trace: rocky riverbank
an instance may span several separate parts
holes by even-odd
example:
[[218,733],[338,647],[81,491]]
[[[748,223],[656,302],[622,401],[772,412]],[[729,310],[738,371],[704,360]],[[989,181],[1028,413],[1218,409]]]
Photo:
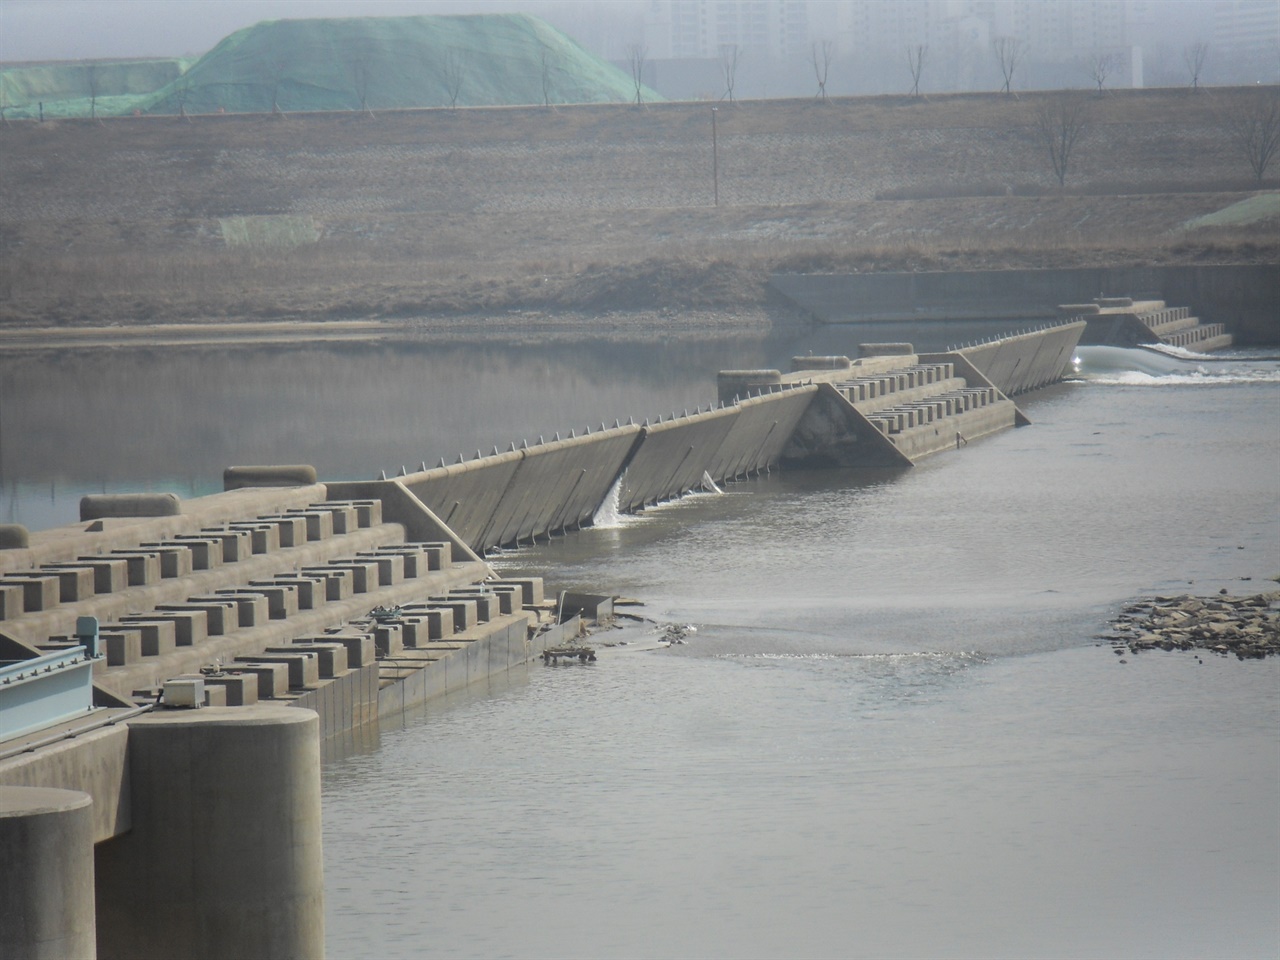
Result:
[[1233,654],[1240,659],[1260,659],[1280,652],[1280,589],[1249,596],[1194,597],[1189,595],[1161,596],[1131,602],[1111,624],[1111,632],[1101,637],[1110,641],[1116,655],[1161,649],[1166,651],[1202,649],[1224,656]]

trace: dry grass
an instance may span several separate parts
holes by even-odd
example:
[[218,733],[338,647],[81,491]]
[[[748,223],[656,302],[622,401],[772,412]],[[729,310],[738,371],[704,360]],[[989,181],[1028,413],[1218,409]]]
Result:
[[[1246,165],[1223,141],[1214,116],[1235,92],[1141,91],[1110,96],[1090,105],[1090,128],[1064,190],[1026,131],[1035,99],[981,96],[746,103],[720,111],[720,208],[710,206],[709,114],[705,105],[412,112],[367,116],[340,114],[270,119],[239,117],[11,125],[0,130],[0,322],[14,324],[491,314],[520,310],[577,311],[734,309],[767,304],[769,272],[924,270],[1280,261],[1276,220],[1187,232],[1182,224],[1254,194]],[[219,217],[311,217],[320,241],[295,247],[228,247],[221,240]]]

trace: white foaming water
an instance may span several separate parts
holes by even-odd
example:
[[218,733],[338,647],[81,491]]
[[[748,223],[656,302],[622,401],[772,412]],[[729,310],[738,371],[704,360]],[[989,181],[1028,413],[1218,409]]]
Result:
[[620,509],[620,492],[626,475],[625,471],[617,479],[592,517],[592,528],[605,530],[620,528],[634,522],[635,518],[624,513]]
[[708,472],[704,471],[702,479],[702,486],[704,491],[710,493],[719,494],[723,492],[719,486],[715,482]]
[[1247,383],[1280,383],[1280,369],[1274,361],[1266,358],[1224,358],[1193,354],[1180,348],[1143,349],[1102,346],[1078,347],[1077,355],[1081,376],[1092,384],[1136,386],[1216,386]]

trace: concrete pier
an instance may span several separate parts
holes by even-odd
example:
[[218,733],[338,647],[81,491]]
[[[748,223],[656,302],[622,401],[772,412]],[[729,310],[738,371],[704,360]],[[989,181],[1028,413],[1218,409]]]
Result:
[[0,786],[0,957],[28,960],[58,960],[96,957],[94,886],[94,834],[90,795],[79,791],[38,787]]
[[319,958],[324,956],[323,881],[318,718],[312,711],[262,704],[252,706],[162,711],[130,723],[129,756],[133,830],[98,847],[97,920],[99,955],[104,958]]

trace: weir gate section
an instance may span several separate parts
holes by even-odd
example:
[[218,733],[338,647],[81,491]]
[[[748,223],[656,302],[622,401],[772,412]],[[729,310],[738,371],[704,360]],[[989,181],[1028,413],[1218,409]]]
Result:
[[0,956],[323,956],[319,775],[321,740],[530,662],[578,636],[578,621],[561,617],[538,579],[500,579],[481,557],[483,550],[587,525],[615,486],[620,510],[634,512],[697,488],[766,471],[778,463],[897,467],[1026,421],[1008,395],[1060,379],[1085,324],[1069,324],[941,354],[921,355],[905,344],[867,346],[860,357],[797,357],[791,370],[722,371],[717,403],[704,410],[607,428],[373,482],[321,483],[307,466],[228,468],[223,493],[185,501],[170,493],[85,497],[79,524],[32,534],[15,525],[0,526],[0,679],[11,692],[0,699],[0,899]]

